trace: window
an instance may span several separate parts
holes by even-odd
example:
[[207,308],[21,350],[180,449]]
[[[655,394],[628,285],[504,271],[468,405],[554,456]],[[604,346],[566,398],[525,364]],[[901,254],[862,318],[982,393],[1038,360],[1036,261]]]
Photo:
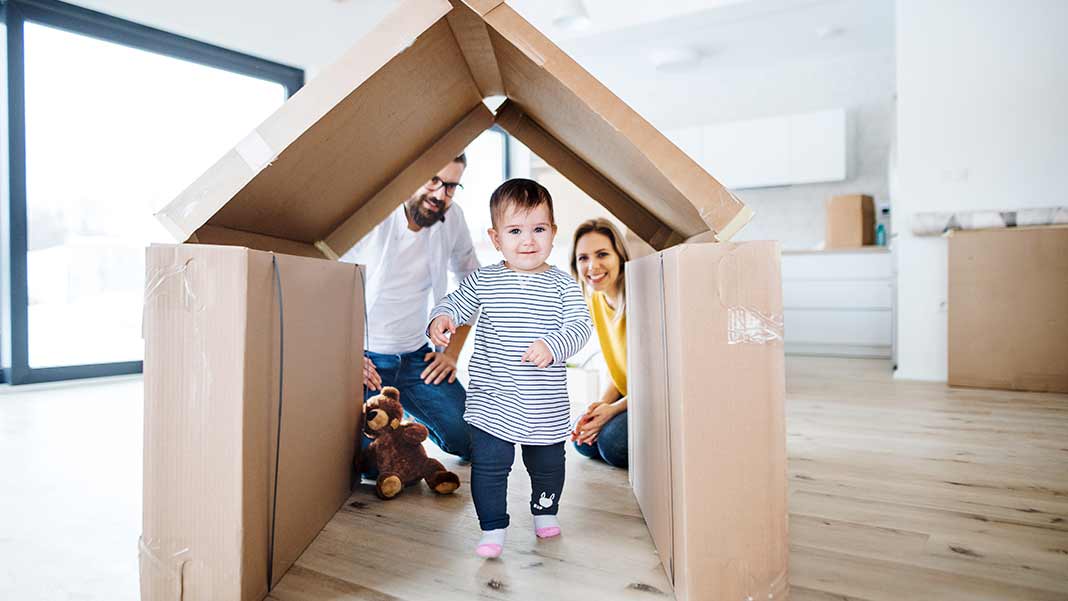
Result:
[[491,225],[489,210],[489,200],[492,193],[508,176],[507,145],[508,136],[501,129],[494,127],[484,132],[471,143],[465,151],[468,162],[463,178],[464,188],[457,202],[462,206],[479,262],[484,266],[498,262],[501,257],[494,247],[487,232]]
[[16,383],[139,371],[143,345],[140,332],[145,246],[154,242],[173,242],[152,215],[284,102],[304,82],[302,72],[115,19],[61,3],[36,0],[6,4],[9,82],[8,101],[12,106],[8,140],[11,165],[9,187],[10,285],[4,289],[11,316],[0,328],[10,333],[10,377]]

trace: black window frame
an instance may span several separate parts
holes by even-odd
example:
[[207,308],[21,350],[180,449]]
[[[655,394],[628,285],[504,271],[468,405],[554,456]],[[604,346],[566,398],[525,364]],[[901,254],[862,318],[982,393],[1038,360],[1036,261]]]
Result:
[[0,227],[5,227],[9,245],[0,252],[7,254],[9,269],[6,274],[7,289],[0,289],[6,309],[10,310],[10,322],[0,323],[0,332],[10,334],[10,346],[0,351],[4,364],[0,374],[0,381],[15,385],[140,373],[144,362],[138,361],[34,368],[29,366],[29,345],[27,255],[27,223],[25,121],[24,23],[28,21],[113,43],[281,84],[289,98],[304,85],[305,75],[303,70],[223,48],[55,0],[0,0],[0,16],[6,26],[7,102],[8,137],[7,142],[8,212],[0,217]]
[[502,135],[503,153],[502,176],[502,182],[512,177],[511,153],[510,134],[499,125],[495,123],[489,129]]

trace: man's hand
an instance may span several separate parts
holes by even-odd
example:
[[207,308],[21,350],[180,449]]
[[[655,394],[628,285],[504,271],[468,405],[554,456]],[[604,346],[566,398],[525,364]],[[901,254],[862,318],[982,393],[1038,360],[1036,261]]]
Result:
[[369,390],[380,390],[382,381],[373,362],[366,355],[364,358],[363,372],[364,378],[364,387]]
[[447,377],[450,384],[456,381],[456,376],[457,364],[456,359],[445,353],[441,352],[429,352],[424,357],[424,361],[429,362],[428,366],[424,369],[420,376],[426,384],[432,384],[436,385],[442,383]]
[[547,345],[542,338],[533,342],[528,348],[521,358],[521,362],[529,362],[534,364],[539,368],[545,368],[549,366],[554,362],[554,358]]
[[[438,315],[431,323],[428,329],[431,342],[438,346],[447,346],[451,337],[456,331],[456,327],[451,318],[446,315]],[[445,336],[445,332],[449,333],[448,337]]]

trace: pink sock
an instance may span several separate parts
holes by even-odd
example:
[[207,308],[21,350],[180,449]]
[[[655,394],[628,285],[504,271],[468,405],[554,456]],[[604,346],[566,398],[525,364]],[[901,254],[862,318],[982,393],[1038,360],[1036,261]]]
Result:
[[535,534],[539,538],[551,538],[561,534],[561,529],[558,521],[556,515],[534,515]]
[[506,529],[502,528],[488,531],[483,531],[482,536],[476,548],[476,553],[479,557],[488,558],[496,558],[500,556],[503,550],[503,546],[505,539]]

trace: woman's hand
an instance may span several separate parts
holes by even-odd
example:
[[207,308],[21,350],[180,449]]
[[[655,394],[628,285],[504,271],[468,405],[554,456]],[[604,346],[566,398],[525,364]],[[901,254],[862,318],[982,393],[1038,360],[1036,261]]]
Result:
[[604,401],[595,401],[589,405],[584,413],[578,420],[574,429],[571,434],[571,440],[575,442],[578,438],[580,430],[585,423],[591,418],[591,414],[595,408],[604,404]]
[[572,435],[572,439],[582,445],[589,445],[595,443],[601,429],[614,417],[620,412],[616,407],[616,403],[595,402],[591,404],[586,414],[581,417]]

